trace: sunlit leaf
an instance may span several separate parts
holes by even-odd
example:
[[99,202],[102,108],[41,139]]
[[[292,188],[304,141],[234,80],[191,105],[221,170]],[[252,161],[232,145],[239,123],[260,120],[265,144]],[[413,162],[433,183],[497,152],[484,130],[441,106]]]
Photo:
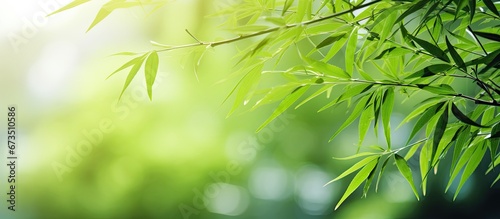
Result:
[[150,99],[151,101],[152,99],[152,90],[156,77],[158,71],[159,61],[158,55],[156,51],[152,51],[147,58],[145,64],[145,74],[147,89],[148,95]]
[[353,73],[354,65],[354,60],[356,48],[358,37],[358,29],[356,26],[352,31],[349,37],[349,39],[346,46],[345,57],[345,66],[346,72],[350,75],[354,74]]
[[374,155],[365,158],[353,165],[348,169],[334,179],[325,184],[325,186],[327,185],[343,178],[354,172],[368,164],[374,161],[377,161],[378,158],[380,158],[380,155]]
[[280,103],[276,109],[271,115],[257,130],[257,132],[258,132],[263,129],[263,128],[277,117],[280,115],[294,103],[309,89],[310,85],[306,85],[304,86],[300,86],[289,95]]
[[372,171],[376,166],[378,162],[378,159],[374,159],[365,166],[355,175],[345,192],[338,203],[337,204],[335,208],[336,209],[344,202],[346,198],[352,194],[361,184],[362,182],[366,180]]
[[331,142],[337,135],[354,121],[361,113],[365,108],[367,106],[367,102],[369,98],[368,96],[364,96],[359,100],[357,104],[352,111],[347,119],[340,127],[332,136],[330,139]]
[[91,1],[89,0],[75,0],[57,10],[48,14],[47,16],[50,16],[60,12],[65,11],[69,9],[73,8],[77,6]]

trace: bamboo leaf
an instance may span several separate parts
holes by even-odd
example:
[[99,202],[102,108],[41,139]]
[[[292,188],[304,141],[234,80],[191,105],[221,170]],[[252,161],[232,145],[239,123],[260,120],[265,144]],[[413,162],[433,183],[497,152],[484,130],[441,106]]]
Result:
[[354,27],[349,37],[349,40],[348,40],[345,52],[345,65],[346,72],[350,75],[352,75],[353,74],[354,64],[355,55],[357,42],[358,38],[358,27]]
[[450,61],[448,57],[445,52],[435,45],[428,42],[424,40],[418,38],[411,35],[408,35],[409,39],[410,38],[423,48],[424,50],[428,52],[435,57],[449,63]]
[[[452,170],[455,169],[456,166],[461,153],[466,146],[468,146],[470,135],[471,126],[467,126],[464,128],[459,130],[459,133],[457,139],[456,138],[454,149],[451,168]],[[450,176],[452,174],[451,170],[450,172]]]
[[347,119],[340,127],[332,136],[330,139],[331,142],[337,135],[354,121],[361,113],[365,108],[367,104],[367,102],[369,98],[368,96],[364,96],[359,100],[357,104],[354,108],[352,112]]
[[280,115],[287,109],[295,102],[309,89],[310,85],[306,85],[304,86],[300,86],[289,95],[280,103],[276,109],[271,115],[257,130],[257,132],[258,132],[263,129],[263,128],[277,117]]
[[341,39],[346,35],[346,31],[342,32],[335,33],[331,35],[325,39],[316,46],[317,49],[322,48],[329,45],[334,44],[332,43],[336,42]]
[[445,39],[447,46],[449,52],[452,58],[459,68],[462,68],[462,70],[467,71],[465,64],[462,58],[461,57],[450,42],[449,41],[447,37],[445,37]]
[[418,201],[419,199],[419,194],[414,184],[412,173],[410,168],[405,159],[401,156],[397,154],[394,154],[394,155],[396,162],[397,167],[400,172],[408,182],[410,185],[417,199]]
[[325,186],[336,181],[341,179],[345,177],[359,169],[374,161],[376,161],[379,157],[380,159],[380,155],[373,155],[375,156],[370,156],[363,159],[350,167],[350,168],[345,171],[340,175],[334,179],[325,184]]
[[68,10],[77,6],[91,1],[89,0],[75,0],[57,10],[48,14],[47,16],[50,16],[60,12]]
[[293,5],[294,1],[295,0],[286,0],[283,7],[282,16],[286,15],[285,14],[292,5]]
[[147,89],[148,95],[150,99],[151,101],[152,99],[152,88],[155,81],[156,77],[158,71],[159,61],[158,55],[156,51],[152,51],[146,60],[145,65],[145,74]]
[[484,32],[478,31],[472,31],[476,34],[484,38],[498,42],[500,42],[500,35],[493,33]]
[[[433,143],[433,150],[434,152],[438,150],[437,149],[442,138],[445,132],[448,122],[448,110],[446,105],[442,110],[443,112],[439,118],[436,125],[434,132]],[[434,158],[438,156],[438,154],[432,155],[434,154],[431,154],[431,158]]]
[[377,155],[379,153],[369,152],[361,152],[363,153],[358,153],[347,157],[339,158],[333,157],[333,159],[340,160],[349,160],[360,157],[373,155]]
[[380,172],[379,172],[377,180],[376,185],[375,191],[378,192],[379,184],[381,178],[383,173],[384,172],[388,162],[389,158],[388,156],[383,163],[380,169]]
[[440,103],[435,105],[425,110],[425,111],[413,127],[412,132],[411,132],[406,144],[408,144],[422,127],[436,114],[437,110],[443,106],[445,104],[442,102]]
[[141,59],[136,62],[130,71],[127,77],[124,85],[120,95],[119,98],[120,100],[124,92],[127,88],[140,69],[142,65],[144,59]]
[[446,193],[454,180],[465,165],[468,162],[472,155],[478,147],[477,144],[472,144],[471,146],[467,147],[463,154],[460,157],[460,158],[455,166],[452,170],[452,173],[449,181],[445,190]]
[[474,152],[470,158],[462,174],[459,184],[457,188],[454,196],[454,200],[455,200],[459,193],[463,185],[476,169],[480,163],[483,158],[487,148],[484,144],[484,142],[482,142]]
[[397,23],[401,21],[406,17],[411,14],[419,10],[424,8],[424,6],[430,1],[428,0],[422,0],[415,2],[413,5],[396,19],[395,23]]
[[480,124],[479,124],[472,120],[460,111],[457,106],[453,103],[452,104],[452,112],[457,119],[467,124],[478,127],[486,128],[487,127]]
[[391,150],[391,137],[390,118],[392,113],[394,102],[394,89],[395,88],[391,87],[385,91],[382,103],[382,118],[384,130],[385,137],[388,145],[388,150]]
[[355,176],[349,185],[344,194],[336,205],[335,210],[344,202],[346,198],[352,194],[361,184],[362,182],[366,180],[372,171],[376,166],[378,162],[378,159],[374,159],[369,163],[365,165]]
[[483,1],[487,8],[495,14],[495,15],[500,16],[499,12],[496,7],[494,3],[490,0],[483,0]]
[[134,65],[138,62],[142,62],[147,54],[146,52],[146,54],[139,57],[137,57],[131,60],[124,64],[116,70],[109,75],[106,79],[108,79],[115,74],[129,67]]
[[420,152],[419,162],[420,168],[420,172],[422,181],[421,188],[422,186],[422,191],[424,196],[426,195],[427,179],[427,175],[429,171],[430,154],[429,151],[433,149],[429,147],[431,146],[430,141],[427,141],[422,148]]

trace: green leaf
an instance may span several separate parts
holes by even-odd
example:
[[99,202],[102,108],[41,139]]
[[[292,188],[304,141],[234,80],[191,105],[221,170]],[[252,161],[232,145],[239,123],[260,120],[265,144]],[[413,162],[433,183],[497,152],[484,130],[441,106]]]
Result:
[[437,110],[443,106],[445,104],[442,102],[437,104],[436,104],[431,107],[427,108],[425,111],[413,127],[412,131],[408,139],[406,144],[408,144],[422,127],[436,114]]
[[143,56],[143,59],[137,61],[132,68],[129,73],[127,77],[124,85],[120,95],[119,98],[120,100],[124,92],[127,88],[140,69],[141,67],[145,56]]
[[411,35],[408,35],[409,39],[410,38],[423,48],[425,50],[435,57],[449,63],[450,61],[448,57],[445,52],[435,45],[428,42],[424,40],[418,38]]
[[295,102],[309,89],[310,85],[306,85],[304,86],[300,86],[289,95],[280,103],[276,109],[271,115],[257,130],[258,133],[261,130],[272,121],[277,117],[280,115],[287,109]]
[[442,102],[442,98],[440,97],[437,98],[435,97],[423,101],[416,105],[418,106],[418,107],[406,116],[403,120],[398,127],[398,128],[402,126],[404,124],[410,121],[417,116],[421,114],[429,108],[439,103],[440,102]]
[[445,37],[445,39],[447,46],[449,52],[452,58],[459,68],[463,68],[461,69],[466,72],[467,70],[467,69],[463,60],[461,57],[450,42],[449,41],[447,37]]
[[360,153],[359,153],[346,157],[341,158],[333,157],[333,159],[340,160],[349,160],[360,157],[373,155],[377,155],[380,153],[368,152],[362,152]]
[[446,84],[440,84],[437,86],[432,86],[425,84],[417,84],[418,87],[426,91],[437,94],[442,95],[451,95],[456,94],[456,93],[453,88],[450,85]]
[[498,42],[500,42],[500,35],[492,33],[478,31],[474,31],[473,30],[474,34],[476,34],[484,38]]
[[[493,67],[498,65],[499,63],[500,65],[500,53],[498,53],[491,62],[488,63],[487,66],[482,69],[481,70],[478,74],[482,74],[486,72]],[[487,55],[485,58],[488,57]]]
[[293,5],[294,1],[295,0],[286,0],[283,7],[282,16],[286,15],[285,14],[292,5]]
[[472,155],[465,168],[463,172],[458,186],[454,196],[454,200],[455,200],[459,193],[463,185],[476,169],[480,163],[483,158],[487,148],[484,144],[484,142],[482,142],[477,148]]
[[137,57],[129,61],[120,67],[109,75],[106,79],[108,79],[115,74],[129,67],[134,65],[138,62],[142,62],[147,54],[146,52],[146,54],[139,57]]
[[476,0],[469,0],[469,10],[470,18],[469,23],[471,24],[473,20],[475,14],[476,6]]
[[355,55],[357,42],[358,38],[358,27],[354,27],[349,37],[349,40],[348,40],[345,52],[345,65],[346,72],[350,75],[352,75],[353,74],[354,64]]
[[316,46],[317,49],[322,48],[329,45],[334,43],[343,38],[346,34],[345,30],[344,32],[341,32],[335,33],[331,35],[325,39]]
[[415,144],[411,147],[410,148],[404,158],[406,160],[408,160],[413,157],[416,152],[421,145],[421,143],[417,143]]
[[385,91],[382,103],[382,118],[384,130],[384,132],[388,146],[388,150],[391,150],[391,136],[390,119],[392,112],[394,104],[394,89],[395,88],[391,87]]
[[345,177],[359,169],[363,167],[369,163],[380,158],[380,155],[373,155],[375,156],[370,156],[363,159],[352,166],[334,179],[325,184],[325,186],[336,181],[341,179]]
[[430,148],[431,146],[430,141],[427,141],[422,148],[420,152],[419,162],[420,166],[420,172],[422,181],[421,188],[422,186],[422,191],[424,196],[426,195],[427,179],[427,175],[429,171],[430,154],[429,151],[432,153],[432,148]]
[[[456,138],[454,149],[451,168],[452,170],[455,169],[456,166],[461,153],[466,146],[468,146],[470,135],[471,126],[466,126],[465,128],[461,129],[459,129],[459,133],[457,139]],[[450,170],[450,176],[452,172]]]
[[352,180],[345,192],[336,206],[335,211],[345,200],[351,194],[361,185],[361,183],[367,179],[372,171],[376,166],[378,162],[378,159],[374,159],[369,163],[365,165],[355,176]]
[[[367,178],[365,182],[365,185],[363,189],[363,195],[366,199],[368,191],[373,180],[374,174],[376,170],[376,165],[371,171]],[[378,165],[378,162],[377,163]]]
[[406,17],[411,14],[419,10],[424,8],[424,6],[430,1],[428,0],[422,0],[415,2],[413,5],[396,19],[395,23],[397,23],[401,21]]
[[495,179],[491,185],[492,188],[494,184],[500,180],[500,172],[499,174],[496,179]]
[[232,107],[227,116],[229,117],[240,105],[245,103],[245,98],[253,87],[257,84],[261,76],[261,70],[263,66],[263,64],[262,63],[258,63],[251,66],[244,70],[246,73],[229,94],[224,101],[225,103],[227,100],[236,90],[238,87],[238,91],[237,93]]
[[405,79],[422,78],[436,75],[436,74],[447,71],[452,68],[452,66],[448,64],[435,64],[426,67],[406,77]]
[[378,192],[379,183],[383,173],[384,172],[388,162],[389,158],[388,156],[383,163],[380,169],[380,172],[379,172],[377,180],[376,185],[375,191]]
[[77,6],[91,1],[89,0],[75,0],[57,10],[48,14],[47,16],[50,16],[60,12],[65,11],[69,9],[73,8]]
[[457,106],[453,103],[452,104],[452,112],[455,117],[459,120],[467,124],[478,127],[486,128],[487,127],[480,124],[479,124],[472,120],[460,111]]
[[[434,152],[438,150],[437,149],[445,131],[448,124],[448,110],[446,105],[442,110],[443,110],[443,112],[438,120],[434,131],[433,144],[433,150]],[[437,155],[431,155],[431,158],[437,157],[439,155],[435,154]]]
[[373,104],[369,104],[369,107],[364,110],[359,118],[359,122],[358,129],[359,135],[358,146],[357,151],[359,152],[361,145],[362,144],[370,126],[371,122],[374,118],[373,112]]
[[329,141],[331,141],[343,130],[348,126],[360,115],[362,111],[366,109],[365,107],[367,106],[367,102],[369,98],[368,96],[361,97],[357,104],[354,108],[352,112],[347,119],[340,127],[332,136]]
[[397,167],[400,172],[408,182],[410,185],[417,199],[418,201],[419,199],[419,194],[414,184],[413,178],[410,167],[408,165],[405,159],[401,156],[397,154],[394,154],[394,155],[396,162]]
[[335,85],[336,84],[327,84],[322,87],[314,93],[309,96],[309,97],[305,99],[294,108],[296,109],[300,107],[311,100],[315,98],[323,93],[332,89]]
[[353,97],[364,93],[371,89],[372,85],[374,84],[357,84],[359,85],[346,86],[346,91],[342,94],[335,100],[332,101],[324,106],[320,109],[317,111],[319,112],[323,111],[333,106]]
[[490,0],[483,0],[483,1],[488,9],[494,13],[495,15],[500,16],[499,12],[496,7],[494,3]]
[[467,147],[464,152],[460,157],[460,158],[455,166],[452,170],[452,173],[449,181],[445,190],[446,193],[454,180],[465,165],[469,160],[478,147],[477,142],[474,143],[470,145],[472,146]]
[[158,71],[159,61],[158,55],[156,51],[152,51],[146,60],[145,65],[145,74],[147,89],[149,98],[152,100],[152,88],[155,81],[156,77]]

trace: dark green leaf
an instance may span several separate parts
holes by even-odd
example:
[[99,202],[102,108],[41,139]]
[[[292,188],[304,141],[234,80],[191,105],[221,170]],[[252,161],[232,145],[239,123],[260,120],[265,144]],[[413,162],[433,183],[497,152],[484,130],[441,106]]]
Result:
[[449,41],[447,37],[445,37],[446,42],[448,50],[452,58],[459,68],[462,68],[463,71],[467,71],[465,64],[463,60]]
[[498,42],[500,42],[500,35],[494,33],[482,32],[478,31],[473,31],[475,35],[476,34],[484,38]]
[[435,57],[449,63],[450,61],[448,57],[445,52],[435,45],[428,42],[424,40],[418,38],[411,35],[408,35],[408,36],[425,50]]
[[340,33],[335,33],[325,39],[316,46],[317,49],[327,46],[343,38],[346,34],[346,32],[338,32]]
[[437,86],[431,86],[424,84],[417,84],[418,87],[426,91],[437,94],[442,95],[451,95],[456,94],[456,93],[452,87],[450,85],[446,84],[441,84]]
[[487,127],[480,124],[479,124],[469,118],[459,110],[457,106],[453,103],[452,104],[452,112],[456,118],[465,123],[470,125],[478,127],[482,127],[484,128]]
[[440,103],[428,108],[422,115],[413,127],[413,129],[408,139],[406,144],[408,144],[413,138],[420,129],[436,114],[437,110],[443,106],[445,104],[442,102]]
[[444,72],[452,68],[452,66],[448,64],[436,64],[434,65],[428,66],[406,77],[405,79],[422,78],[436,75],[438,73]]
[[476,0],[469,0],[469,10],[470,18],[469,23],[472,23],[475,13],[476,7]]
[[483,0],[483,1],[488,9],[494,13],[495,15],[500,16],[499,12],[496,7],[494,3],[490,0]]
[[[442,114],[438,120],[434,131],[433,144],[433,150],[434,152],[437,151],[438,146],[445,131],[448,123],[448,107],[446,106],[442,109],[443,113]],[[433,158],[436,156],[433,154],[432,153],[431,158]]]

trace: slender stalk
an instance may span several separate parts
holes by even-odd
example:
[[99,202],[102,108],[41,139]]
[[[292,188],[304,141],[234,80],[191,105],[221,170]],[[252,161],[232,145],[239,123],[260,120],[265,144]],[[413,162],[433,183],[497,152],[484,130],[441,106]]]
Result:
[[169,51],[186,48],[201,46],[207,46],[214,47],[235,42],[242,40],[259,36],[271,33],[277,31],[281,29],[287,29],[296,27],[301,26],[305,26],[316,23],[335,18],[355,11],[369,6],[378,3],[383,0],[374,0],[374,1],[354,7],[350,9],[340,12],[332,14],[331,15],[307,21],[291,24],[283,26],[270,28],[265,30],[245,35],[240,35],[236,37],[228,39],[218,41],[210,42],[202,42],[200,41],[196,43],[175,46],[159,50],[156,52],[162,52]]

